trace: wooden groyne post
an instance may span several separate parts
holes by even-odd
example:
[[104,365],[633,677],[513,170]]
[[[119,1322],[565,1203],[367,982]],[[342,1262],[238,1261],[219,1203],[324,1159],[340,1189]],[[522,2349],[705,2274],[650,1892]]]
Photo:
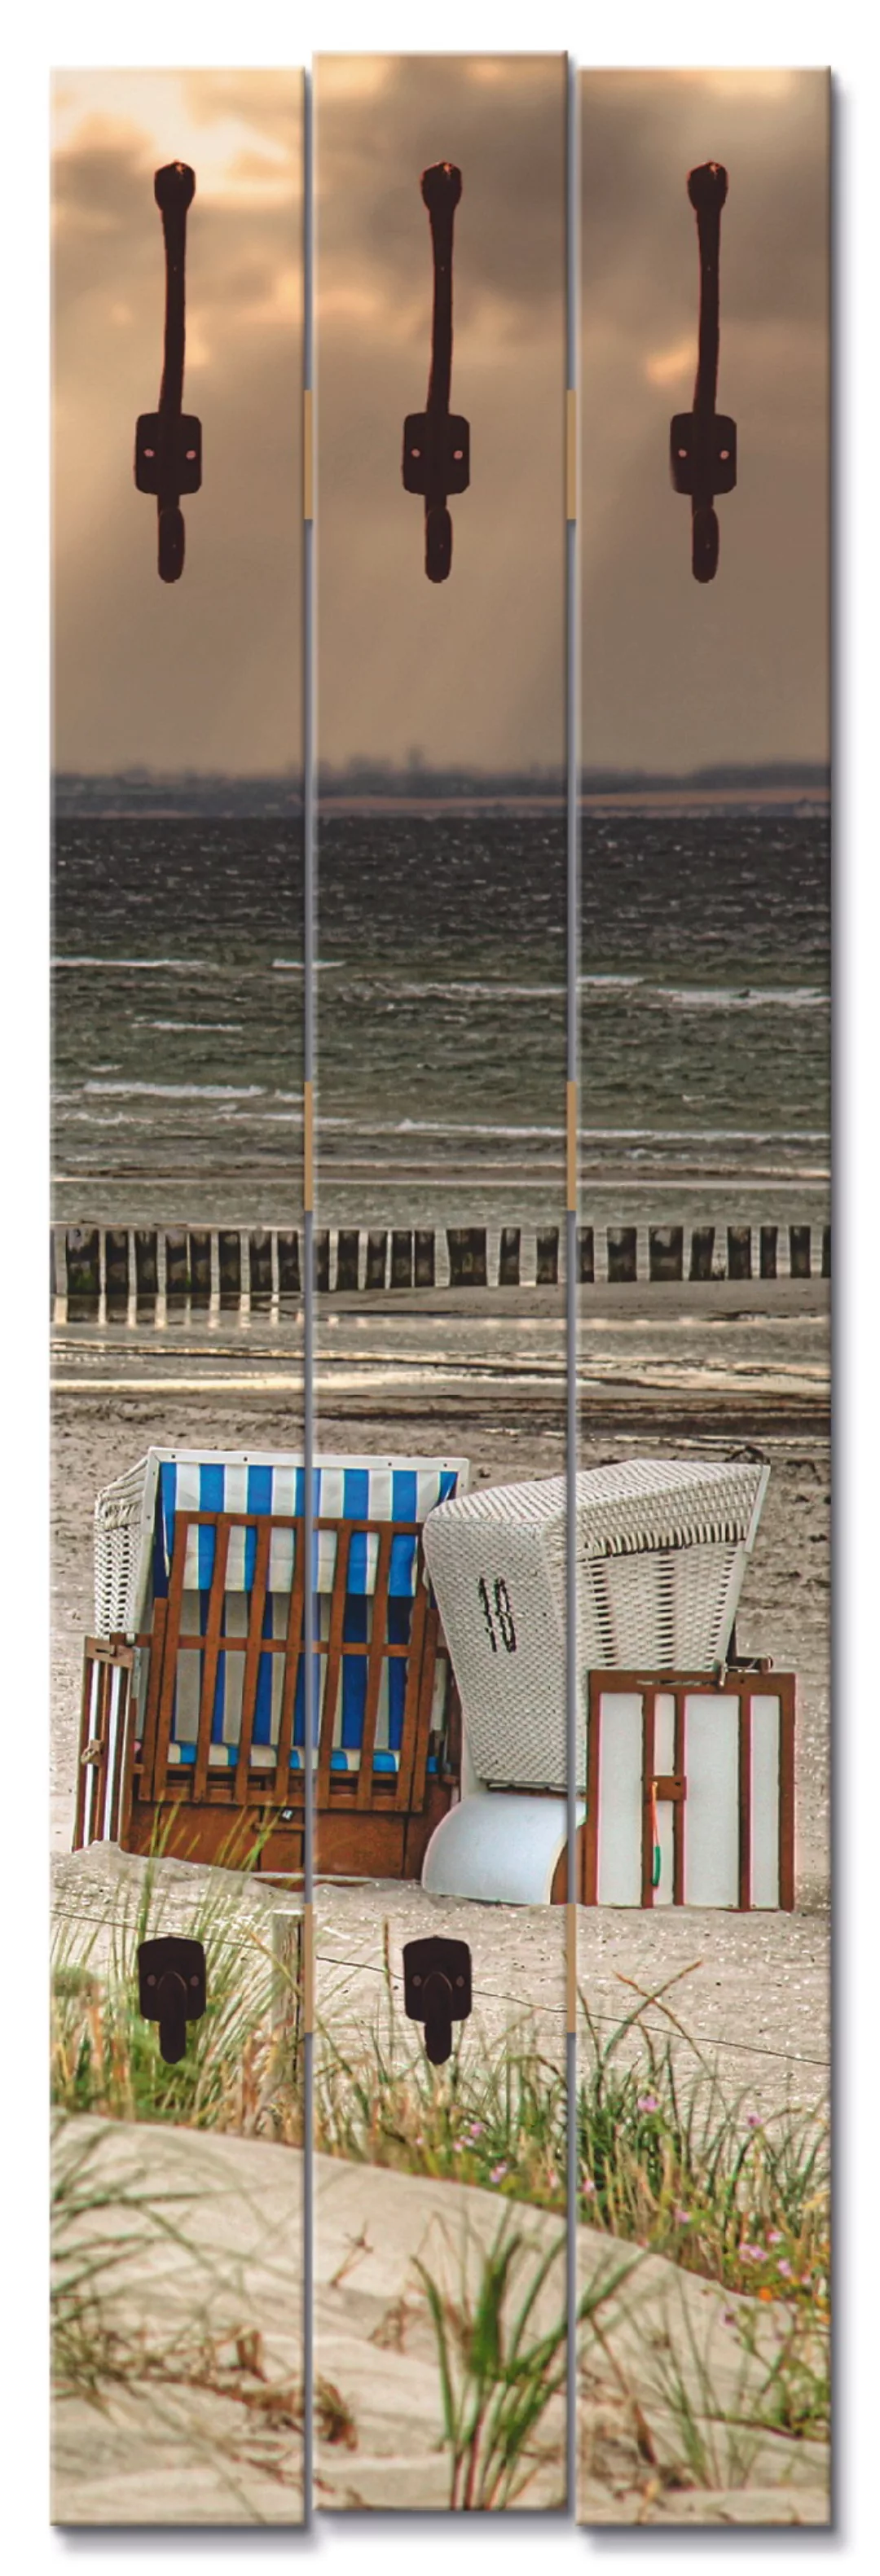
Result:
[[[70,1320],[97,1315],[103,1296],[108,1318],[124,1319],[133,1296],[137,1313],[147,1313],[163,1295],[172,1308],[239,1308],[246,1297],[255,1312],[302,1296],[299,1229],[266,1227],[153,1226],[133,1228],[114,1226],[72,1225],[52,1228],[50,1278],[52,1297],[67,1299]],[[315,1284],[320,1294],[372,1295],[432,1290],[556,1288],[561,1285],[563,1237],[559,1226],[537,1226],[530,1237],[520,1225],[500,1225],[490,1281],[489,1230],[484,1224],[446,1228],[444,1265],[442,1232],[426,1227],[315,1229]],[[757,1274],[763,1282],[831,1277],[831,1227],[806,1224],[728,1224],[719,1240],[713,1225],[693,1225],[663,1222],[640,1227],[632,1223],[578,1226],[576,1255],[578,1284],[589,1286],[753,1280],[753,1238],[757,1230]]]

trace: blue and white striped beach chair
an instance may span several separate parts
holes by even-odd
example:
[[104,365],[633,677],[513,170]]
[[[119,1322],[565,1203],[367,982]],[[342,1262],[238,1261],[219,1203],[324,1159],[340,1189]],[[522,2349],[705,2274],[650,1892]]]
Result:
[[[95,1519],[96,1640],[89,1640],[83,1723],[84,1770],[95,1775],[81,1792],[78,1840],[112,1832],[139,1849],[172,1807],[186,1820],[189,1856],[212,1858],[243,1814],[251,1835],[272,1825],[263,1865],[297,1865],[277,1840],[301,1845],[305,1736],[303,1464],[298,1456],[154,1451],[98,1498]],[[316,1807],[319,1869],[416,1875],[428,1834],[449,1804],[456,1768],[448,1661],[422,1567],[422,1529],[429,1512],[467,1486],[464,1460],[318,1458],[314,1482],[313,1599]],[[101,1765],[102,1726],[94,1722],[99,1692],[106,1694],[109,1639],[126,1651],[131,1671],[127,1725],[108,1721],[103,1734],[126,1739],[127,1755]]]

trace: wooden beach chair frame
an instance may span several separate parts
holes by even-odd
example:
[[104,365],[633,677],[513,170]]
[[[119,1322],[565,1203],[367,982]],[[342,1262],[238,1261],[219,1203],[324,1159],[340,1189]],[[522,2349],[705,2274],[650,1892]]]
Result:
[[[137,1853],[160,1847],[166,1855],[299,1877],[303,1864],[304,1770],[292,1766],[295,1707],[304,1654],[304,1519],[296,1514],[177,1510],[167,1596],[155,1599],[150,1627],[134,1637],[86,1638],[74,1849],[108,1837]],[[328,1637],[315,1640],[315,1704],[321,1711],[314,1767],[316,1864],[319,1875],[418,1878],[430,1836],[451,1805],[460,1767],[460,1712],[438,1612],[425,1581],[421,1523],[411,1521],[319,1515],[312,1526],[336,1538]],[[366,1659],[366,1694],[359,1764],[343,1771],[333,1765],[333,1737],[344,1659]],[[351,1643],[343,1634],[350,1548],[357,1534],[378,1540],[371,1635]],[[401,1737],[394,1768],[373,1766],[382,1669],[394,1659],[405,1659],[406,1681]],[[255,1762],[252,1741],[259,1671],[264,1655],[282,1655],[284,1672],[278,1737],[269,1761]],[[257,1536],[246,1630],[230,1634],[225,1617],[227,1559],[232,1531],[253,1529]],[[285,1636],[263,1635],[272,1536],[275,1531],[295,1532],[295,1561]],[[187,1543],[194,1527],[213,1533],[213,1565],[204,1631],[183,1629]],[[197,1733],[192,1762],[170,1762],[175,1692],[183,1656],[201,1658]],[[239,1735],[220,1763],[212,1739],[220,1654],[244,1657]],[[388,1636],[389,1579],[394,1538],[417,1542],[409,1640],[397,1643]],[[438,1664],[446,1666],[443,1727],[436,1727]]]

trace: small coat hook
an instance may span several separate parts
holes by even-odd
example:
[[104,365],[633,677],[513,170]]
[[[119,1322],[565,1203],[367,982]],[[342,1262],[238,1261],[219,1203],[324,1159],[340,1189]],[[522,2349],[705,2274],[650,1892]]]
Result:
[[159,2042],[162,2059],[171,2066],[185,2056],[187,2023],[201,2018],[206,2008],[207,1980],[204,1948],[200,1941],[169,1935],[142,1942],[138,1949],[139,2008],[144,2019],[159,2023]]
[[406,1943],[403,1952],[406,2015],[425,2025],[425,2050],[431,2064],[443,2065],[452,2053],[452,2025],[470,2016],[472,1997],[471,1954],[467,1942],[439,1936],[431,1936]]

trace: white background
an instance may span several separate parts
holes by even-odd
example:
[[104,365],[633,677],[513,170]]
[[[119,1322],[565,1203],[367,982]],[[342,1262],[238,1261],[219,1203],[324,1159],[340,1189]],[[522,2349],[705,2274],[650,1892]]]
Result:
[[[17,2576],[63,2561],[106,2567],[161,2555],[162,2569],[207,2558],[231,2565],[318,2555],[334,2569],[531,2566],[537,2552],[557,2575],[588,2551],[623,2568],[682,2553],[690,2566],[747,2548],[756,2572],[783,2554],[875,2564],[879,2527],[880,1444],[875,1323],[880,1292],[877,1026],[880,1017],[879,738],[878,21],[872,5],[741,0],[735,12],[679,0],[674,8],[448,0],[445,9],[152,4],[148,12],[72,0],[72,6],[13,7],[4,46],[1,1097],[6,1105],[1,1273],[4,1435],[0,1496],[0,2522]],[[288,64],[315,50],[569,49],[583,65],[830,64],[836,76],[836,338],[835,1084],[836,2141],[837,2529],[833,2533],[633,2533],[588,2537],[570,2527],[500,2515],[495,2522],[326,2518],[308,2540],[293,2534],[53,2532],[47,2527],[48,69],[69,64]]]

